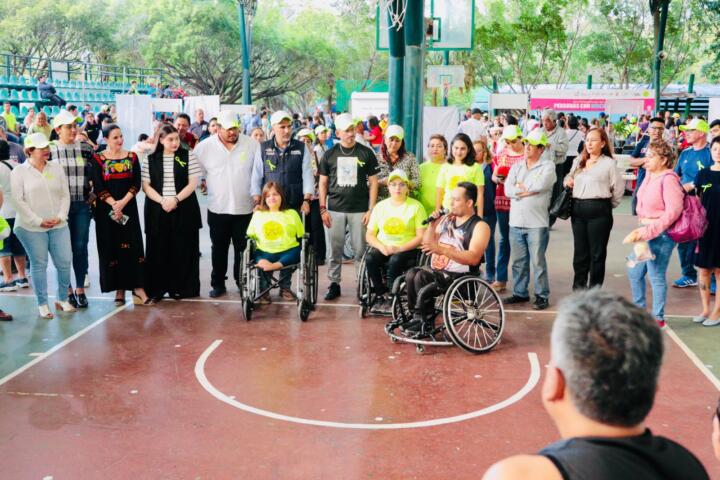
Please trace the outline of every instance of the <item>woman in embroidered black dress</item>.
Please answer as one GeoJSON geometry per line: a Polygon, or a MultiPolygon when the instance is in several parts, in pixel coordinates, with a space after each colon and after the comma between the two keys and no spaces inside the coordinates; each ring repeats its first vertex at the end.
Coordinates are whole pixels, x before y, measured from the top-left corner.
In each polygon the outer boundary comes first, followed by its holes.
{"type": "Polygon", "coordinates": [[[201,168],[193,152],[181,147],[178,131],[171,124],[160,127],[157,147],[142,167],[142,185],[147,198],[145,204],[145,230],[147,246],[147,292],[156,302],[166,294],[175,299],[199,296],[200,283],[199,276],[199,230],[202,226],[199,206],[195,191],[201,175],[201,168]]]}
{"type": "Polygon", "coordinates": [[[98,199],[94,210],[97,242],[100,264],[100,282],[102,292],[116,291],[115,304],[120,305],[124,304],[126,290],[132,290],[133,302],[137,305],[147,305],[151,302],[144,289],[145,275],[145,257],[136,199],[141,183],[141,169],[137,154],[123,149],[123,136],[119,127],[111,124],[103,132],[108,147],[101,153],[94,156],[93,183],[98,199]]]}

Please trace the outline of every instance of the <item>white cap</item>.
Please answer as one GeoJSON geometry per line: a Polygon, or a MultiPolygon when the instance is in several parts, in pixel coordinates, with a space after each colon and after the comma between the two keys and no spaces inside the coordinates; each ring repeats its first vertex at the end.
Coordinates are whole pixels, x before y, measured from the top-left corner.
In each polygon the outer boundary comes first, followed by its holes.
{"type": "Polygon", "coordinates": [[[232,111],[228,110],[221,110],[217,118],[217,122],[221,128],[225,129],[240,128],[241,124],[238,114],[232,111]]]}
{"type": "Polygon", "coordinates": [[[313,132],[314,131],[309,128],[301,128],[297,133],[295,137],[299,139],[306,136],[314,140],[315,136],[313,132]]]}
{"type": "Polygon", "coordinates": [[[49,146],[49,142],[47,138],[43,133],[38,132],[29,135],[25,138],[24,143],[24,148],[45,148],[49,146]]]}
{"type": "Polygon", "coordinates": [[[517,138],[522,138],[522,132],[520,128],[516,125],[508,125],[503,128],[502,138],[506,140],[513,140],[517,138]]]}
{"type": "Polygon", "coordinates": [[[292,122],[292,117],[288,112],[281,110],[279,110],[272,114],[271,119],[271,125],[273,126],[280,123],[284,120],[288,120],[292,122]]]}
{"type": "Polygon", "coordinates": [[[397,125],[392,125],[388,126],[385,132],[385,136],[386,138],[390,138],[394,137],[400,139],[398,140],[403,140],[404,138],[404,130],[401,126],[397,125]]]}
{"type": "Polygon", "coordinates": [[[77,123],[78,117],[74,115],[67,110],[63,109],[53,118],[53,128],[57,128],[63,125],[71,125],[77,123]]]}
{"type": "Polygon", "coordinates": [[[335,123],[336,130],[341,131],[345,131],[352,127],[354,127],[357,123],[352,117],[349,113],[344,113],[337,116],[334,123],[335,123]]]}
{"type": "Polygon", "coordinates": [[[317,136],[323,132],[325,132],[329,131],[329,128],[327,126],[323,125],[320,125],[316,127],[314,131],[317,136]]]}

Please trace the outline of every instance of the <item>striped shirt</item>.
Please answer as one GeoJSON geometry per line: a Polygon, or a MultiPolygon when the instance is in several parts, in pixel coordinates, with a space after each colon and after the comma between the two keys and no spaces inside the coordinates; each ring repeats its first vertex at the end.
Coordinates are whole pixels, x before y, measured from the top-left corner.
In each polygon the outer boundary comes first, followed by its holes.
{"type": "Polygon", "coordinates": [[[89,181],[88,168],[92,165],[93,153],[92,146],[82,142],[77,142],[70,144],[63,144],[58,141],[50,143],[50,150],[51,160],[56,162],[63,167],[68,182],[71,201],[83,201],[87,200],[86,195],[89,190],[89,181]]]}
{"type": "MultiPolygon", "coordinates": [[[[176,155],[163,154],[163,182],[162,191],[158,193],[165,197],[170,197],[174,196],[178,193],[175,187],[173,163],[176,155]]],[[[188,178],[198,178],[202,174],[200,166],[196,156],[191,150],[189,153],[188,178]]],[[[143,161],[141,168],[141,175],[142,181],[149,184],[151,180],[148,161],[143,161]]]]}

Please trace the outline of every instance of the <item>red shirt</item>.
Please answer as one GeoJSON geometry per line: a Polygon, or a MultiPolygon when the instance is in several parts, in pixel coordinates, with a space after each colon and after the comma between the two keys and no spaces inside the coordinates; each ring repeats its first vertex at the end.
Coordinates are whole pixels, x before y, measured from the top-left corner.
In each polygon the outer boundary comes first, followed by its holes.
{"type": "Polygon", "coordinates": [[[380,145],[382,142],[383,138],[383,134],[382,130],[378,125],[370,130],[370,135],[374,137],[371,141],[371,145],[380,145]]]}

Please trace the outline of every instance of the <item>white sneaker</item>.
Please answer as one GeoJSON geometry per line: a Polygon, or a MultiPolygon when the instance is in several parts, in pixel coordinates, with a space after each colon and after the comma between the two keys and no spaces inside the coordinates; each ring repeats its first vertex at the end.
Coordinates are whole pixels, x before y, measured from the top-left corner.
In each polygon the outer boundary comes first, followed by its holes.
{"type": "Polygon", "coordinates": [[[38,307],[39,313],[39,315],[43,318],[47,319],[51,319],[54,317],[49,308],[48,305],[42,305],[38,307]]]}
{"type": "Polygon", "coordinates": [[[88,274],[85,275],[84,284],[84,288],[88,288],[90,287],[90,283],[89,276],[88,274]]]}
{"type": "Polygon", "coordinates": [[[708,321],[707,317],[700,315],[693,317],[692,320],[695,323],[704,323],[707,319],[708,321]]]}
{"type": "Polygon", "coordinates": [[[715,326],[720,325],[720,318],[713,320],[712,320],[708,318],[704,321],[703,321],[702,325],[707,327],[711,327],[715,326]]]}

